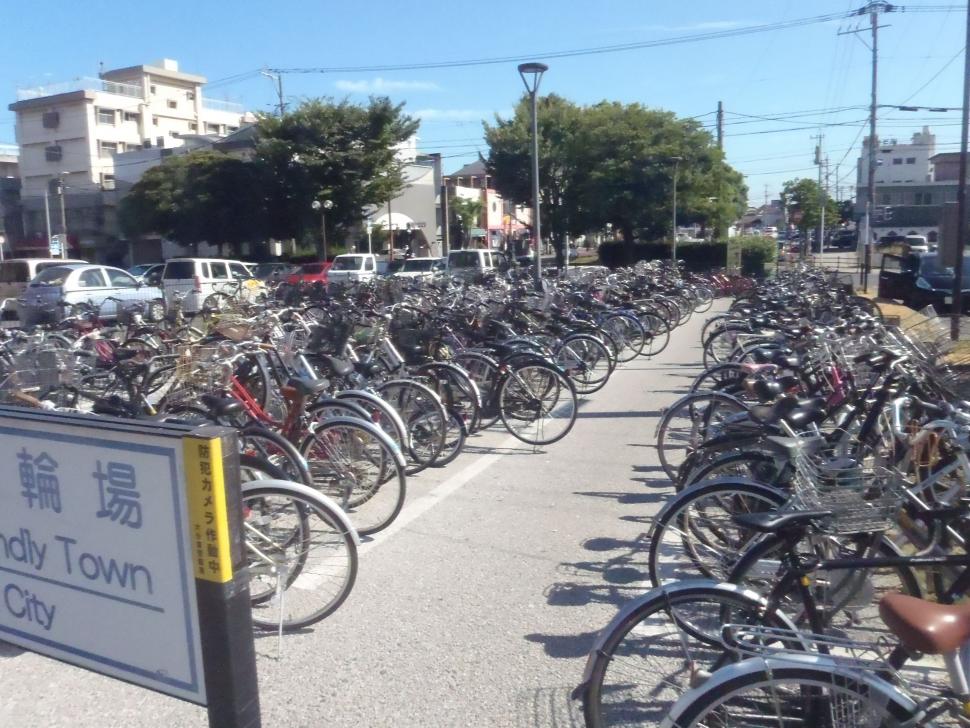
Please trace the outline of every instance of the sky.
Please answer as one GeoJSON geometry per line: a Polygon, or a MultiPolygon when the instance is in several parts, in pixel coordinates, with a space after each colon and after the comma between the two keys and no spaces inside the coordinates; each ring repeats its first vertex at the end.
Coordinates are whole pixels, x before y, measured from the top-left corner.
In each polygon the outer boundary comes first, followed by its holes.
{"type": "MultiPolygon", "coordinates": [[[[370,94],[388,95],[421,120],[419,149],[443,154],[446,174],[486,152],[481,121],[508,114],[524,90],[515,66],[522,60],[540,60],[550,65],[540,88],[585,105],[603,100],[639,103],[697,119],[713,131],[718,100],[725,108],[724,144],[728,162],[746,176],[750,205],[777,196],[786,179],[818,175],[814,160],[815,135],[823,134],[823,156],[829,157],[829,183],[849,197],[862,138],[867,132],[870,74],[868,16],[800,24],[801,19],[849,12],[864,4],[863,0],[568,0],[425,1],[411,4],[381,0],[352,3],[338,0],[237,0],[231,4],[176,0],[149,6],[111,0],[49,0],[43,3],[4,3],[0,8],[4,47],[0,69],[0,143],[15,141],[14,116],[6,106],[16,100],[16,89],[96,75],[101,63],[108,69],[176,58],[182,70],[209,78],[205,96],[241,102],[252,111],[274,111],[276,84],[258,69],[318,69],[282,74],[287,104],[318,95],[364,102],[370,94]],[[617,47],[713,33],[736,35],[613,51],[617,47]],[[502,62],[434,68],[399,68],[424,64],[499,58],[502,62]],[[790,28],[740,34],[747,27],[788,22],[790,28]],[[550,57],[561,52],[588,49],[607,51],[550,57]]],[[[962,0],[941,3],[917,0],[904,6],[913,11],[882,14],[879,35],[879,103],[956,108],[961,104],[966,17],[962,0]],[[919,6],[944,9],[919,13],[919,6]]],[[[925,124],[937,134],[938,151],[958,150],[960,112],[879,110],[879,137],[907,140],[925,124]]]]}

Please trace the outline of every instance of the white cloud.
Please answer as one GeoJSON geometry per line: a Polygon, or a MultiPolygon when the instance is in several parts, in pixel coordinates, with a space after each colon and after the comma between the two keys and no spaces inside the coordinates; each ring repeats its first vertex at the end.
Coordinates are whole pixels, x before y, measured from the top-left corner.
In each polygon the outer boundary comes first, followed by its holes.
{"type": "Polygon", "coordinates": [[[662,31],[665,32],[712,32],[732,29],[745,26],[751,24],[747,21],[731,20],[720,20],[716,21],[703,21],[691,24],[671,26],[672,25],[648,25],[637,28],[637,30],[662,31]]]}
{"type": "Polygon", "coordinates": [[[510,108],[498,111],[477,109],[448,109],[424,108],[407,113],[425,120],[460,121],[474,121],[487,120],[491,121],[496,113],[504,117],[511,116],[513,112],[510,108]]]}
{"type": "Polygon", "coordinates": [[[413,80],[389,80],[377,77],[371,80],[362,80],[358,81],[343,79],[334,82],[337,89],[353,93],[386,93],[398,91],[433,91],[440,90],[440,86],[436,82],[413,80]]]}

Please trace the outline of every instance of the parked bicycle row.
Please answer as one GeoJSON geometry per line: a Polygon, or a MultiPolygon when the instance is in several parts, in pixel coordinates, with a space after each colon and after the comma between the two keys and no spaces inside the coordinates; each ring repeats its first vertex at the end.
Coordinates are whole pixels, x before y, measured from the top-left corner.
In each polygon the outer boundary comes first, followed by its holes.
{"type": "Polygon", "coordinates": [[[884,725],[966,721],[970,659],[970,610],[957,604],[970,590],[970,503],[966,495],[970,464],[970,404],[964,401],[964,375],[952,367],[947,325],[929,309],[888,327],[868,301],[854,297],[819,273],[803,270],[763,284],[706,323],[702,340],[706,369],[695,378],[689,392],[663,412],[656,434],[660,461],[672,485],[666,504],[654,518],[643,560],[650,589],[623,607],[596,640],[579,690],[588,726],[739,724],[750,725],[884,725]]]}
{"type": "Polygon", "coordinates": [[[3,402],[145,420],[174,420],[190,424],[213,423],[234,428],[238,434],[253,615],[257,627],[282,631],[309,626],[336,610],[354,587],[359,539],[389,527],[404,506],[409,478],[429,467],[444,467],[459,456],[468,438],[498,424],[519,440],[537,447],[565,438],[575,423],[580,399],[605,387],[616,367],[637,357],[655,355],[666,347],[672,331],[696,312],[710,309],[719,281],[684,277],[666,265],[642,265],[629,270],[548,281],[539,293],[531,281],[508,276],[474,284],[450,278],[409,282],[369,282],[343,288],[309,285],[254,299],[231,289],[207,294],[197,314],[187,315],[179,297],[163,312],[135,301],[109,300],[117,315],[107,320],[100,305],[74,301],[67,315],[46,326],[6,331],[0,354],[3,402]]]}

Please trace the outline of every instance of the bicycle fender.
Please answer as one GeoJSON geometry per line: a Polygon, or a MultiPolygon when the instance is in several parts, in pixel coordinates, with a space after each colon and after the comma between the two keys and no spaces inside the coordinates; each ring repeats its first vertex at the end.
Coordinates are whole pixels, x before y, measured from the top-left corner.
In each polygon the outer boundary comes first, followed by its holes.
{"type": "Polygon", "coordinates": [[[388,437],[386,433],[380,428],[368,421],[350,417],[336,417],[325,420],[315,431],[325,430],[328,426],[337,424],[350,425],[362,427],[377,439],[383,441],[386,446],[390,449],[395,459],[396,464],[402,468],[406,468],[406,461],[400,449],[396,443],[388,437]]]}
{"type": "Polygon", "coordinates": [[[242,483],[242,495],[246,494],[248,490],[266,486],[289,489],[304,497],[322,501],[339,521],[341,526],[351,533],[356,546],[360,546],[360,540],[356,529],[345,512],[333,499],[317,490],[293,481],[274,479],[259,479],[242,483]]]}

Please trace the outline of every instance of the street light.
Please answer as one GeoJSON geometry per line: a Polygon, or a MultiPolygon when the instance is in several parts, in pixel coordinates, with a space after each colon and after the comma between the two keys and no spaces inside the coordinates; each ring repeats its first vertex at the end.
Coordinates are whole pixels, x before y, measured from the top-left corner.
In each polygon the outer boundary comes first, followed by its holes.
{"type": "Polygon", "coordinates": [[[674,163],[673,178],[672,203],[672,261],[675,267],[677,262],[677,186],[679,163],[683,158],[679,156],[674,156],[669,159],[674,163]]]}
{"type": "Polygon", "coordinates": [[[326,262],[327,258],[327,239],[325,217],[326,211],[327,211],[333,208],[334,204],[331,200],[323,200],[325,201],[314,200],[311,205],[312,209],[321,213],[321,225],[323,249],[323,262],[326,262]]]}
{"type": "Polygon", "coordinates": [[[537,106],[537,94],[542,76],[549,68],[546,64],[535,62],[519,64],[518,70],[526,89],[530,96],[533,146],[532,154],[533,210],[534,219],[533,224],[535,238],[536,260],[535,282],[537,290],[542,291],[542,269],[541,248],[542,244],[540,214],[539,171],[538,147],[537,106]]]}

